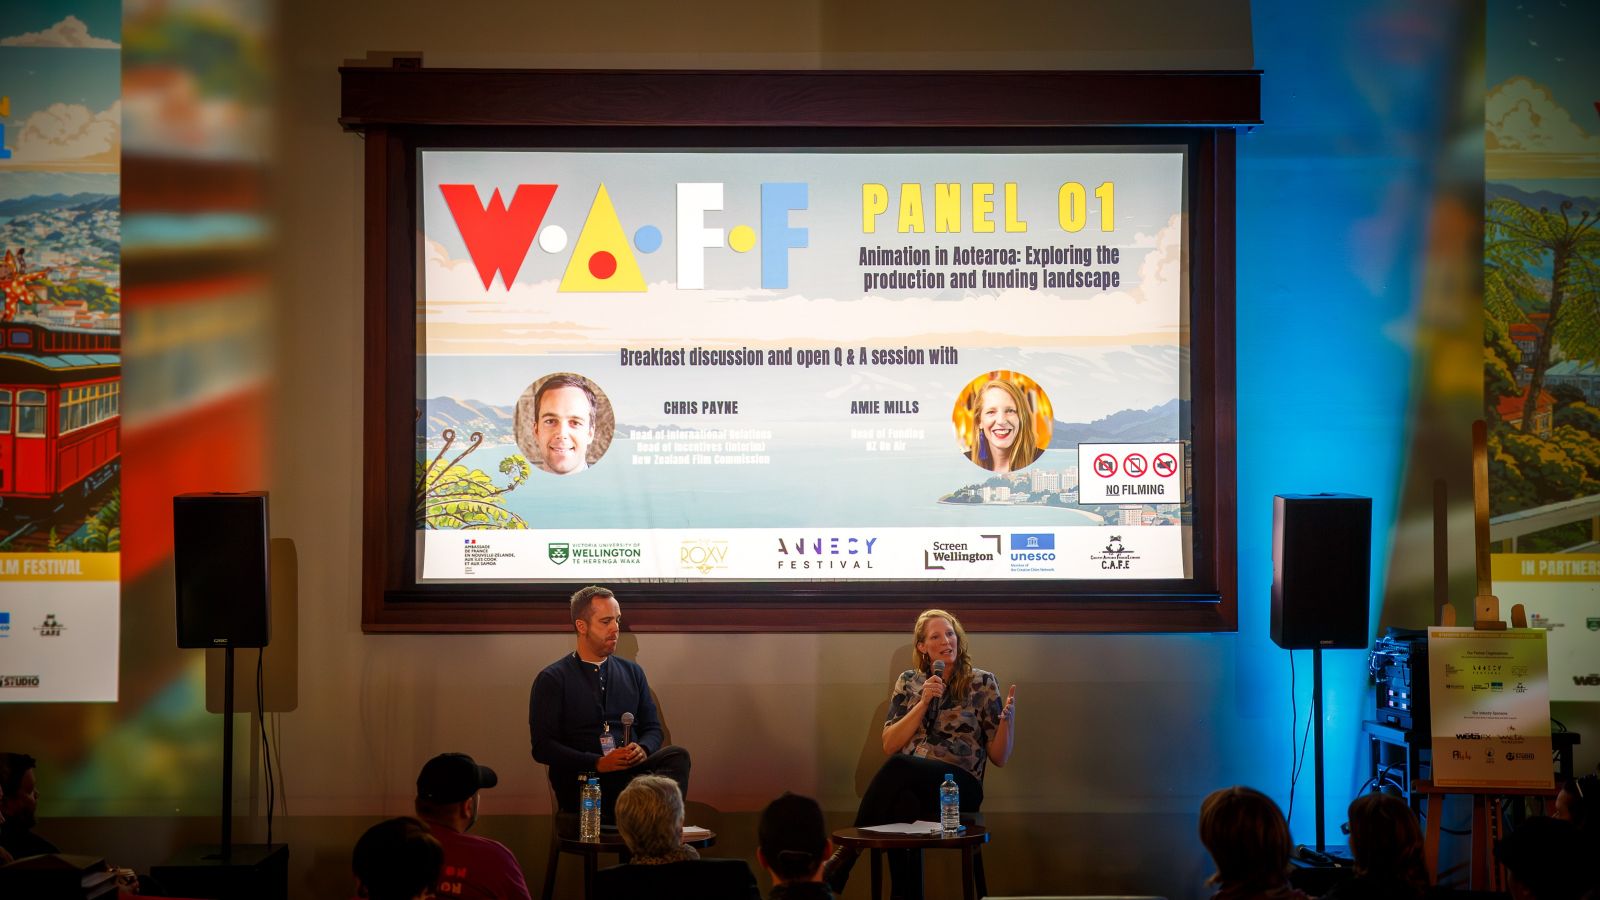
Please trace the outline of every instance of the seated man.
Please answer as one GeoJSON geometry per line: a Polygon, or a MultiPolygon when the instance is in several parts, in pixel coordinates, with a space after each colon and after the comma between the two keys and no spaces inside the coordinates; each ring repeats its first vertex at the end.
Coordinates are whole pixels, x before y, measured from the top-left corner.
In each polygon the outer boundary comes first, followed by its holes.
{"type": "Polygon", "coordinates": [[[831,844],[821,807],[814,799],[786,792],[766,806],[759,819],[757,859],[772,877],[774,885],[768,900],[832,900],[835,896],[823,877],[823,865],[829,856],[831,844]]]}
{"type": "Polygon", "coordinates": [[[411,817],[398,817],[372,826],[358,840],[352,853],[352,870],[357,880],[357,897],[369,900],[435,900],[434,887],[439,881],[443,858],[443,849],[423,823],[411,817]]]}
{"type": "Polygon", "coordinates": [[[467,834],[478,819],[481,789],[494,787],[499,779],[492,769],[479,765],[467,754],[447,753],[435,757],[425,764],[417,778],[416,813],[444,848],[443,874],[438,884],[438,896],[485,900],[531,900],[524,875],[514,855],[502,844],[491,839],[467,834]]]}
{"type": "Polygon", "coordinates": [[[660,900],[761,900],[753,873],[744,861],[735,859],[701,860],[695,850],[682,842],[683,802],[675,782],[663,777],[646,775],[636,778],[617,796],[617,827],[632,856],[630,863],[601,870],[595,878],[596,897],[607,898],[641,897],[660,900]]]}
{"type": "Polygon", "coordinates": [[[35,855],[61,852],[54,844],[34,833],[37,822],[38,797],[37,788],[37,760],[30,755],[18,753],[0,753],[0,853],[18,859],[35,855]]]}
{"type": "Polygon", "coordinates": [[[547,666],[534,680],[530,698],[529,719],[532,757],[546,766],[560,812],[577,813],[581,777],[597,773],[603,797],[602,819],[614,822],[612,802],[629,781],[642,774],[660,774],[672,779],[686,796],[690,765],[688,751],[676,746],[661,747],[663,729],[642,668],[630,660],[614,657],[621,619],[620,606],[612,590],[594,585],[575,592],[569,604],[576,635],[576,651],[547,666]],[[624,726],[624,714],[632,718],[632,726],[624,726]]]}

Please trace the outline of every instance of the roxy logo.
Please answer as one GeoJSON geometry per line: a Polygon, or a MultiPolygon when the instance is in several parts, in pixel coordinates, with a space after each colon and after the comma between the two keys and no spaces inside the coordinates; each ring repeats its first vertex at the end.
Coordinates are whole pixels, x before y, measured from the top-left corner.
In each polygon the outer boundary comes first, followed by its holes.
{"type": "MultiPolygon", "coordinates": [[[[676,253],[677,287],[682,290],[705,290],[705,252],[725,248],[743,254],[760,244],[761,288],[787,289],[789,250],[808,247],[808,229],[788,224],[791,212],[808,209],[808,184],[792,182],[762,183],[760,191],[760,229],[742,223],[726,231],[705,225],[707,215],[724,209],[724,183],[716,182],[676,184],[676,253]]],[[[487,291],[497,271],[508,291],[536,239],[541,250],[554,256],[567,249],[568,233],[561,225],[543,223],[559,184],[517,184],[508,207],[498,187],[484,200],[477,184],[440,184],[440,189],[468,252],[487,291]]],[[[648,255],[662,249],[663,233],[655,223],[637,226],[629,239],[603,182],[597,191],[568,260],[557,291],[643,293],[647,288],[634,251],[648,255]]]]}
{"type": "Polygon", "coordinates": [[[680,544],[680,568],[695,570],[702,575],[707,575],[712,571],[718,569],[726,569],[729,547],[727,541],[715,540],[686,540],[680,544]]]}

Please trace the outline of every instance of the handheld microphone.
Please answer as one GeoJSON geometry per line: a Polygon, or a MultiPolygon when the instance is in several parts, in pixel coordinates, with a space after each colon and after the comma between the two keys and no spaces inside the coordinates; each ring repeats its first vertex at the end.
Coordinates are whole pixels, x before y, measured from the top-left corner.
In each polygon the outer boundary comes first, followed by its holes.
{"type": "Polygon", "coordinates": [[[627,746],[632,743],[631,734],[631,729],[635,719],[633,712],[624,712],[621,717],[621,722],[623,726],[623,739],[622,746],[627,746]]]}
{"type": "MultiPolygon", "coordinates": [[[[931,727],[942,704],[942,697],[933,697],[929,704],[926,716],[927,727],[931,727]]],[[[931,677],[943,678],[946,663],[942,660],[934,660],[931,665],[931,677]]]]}

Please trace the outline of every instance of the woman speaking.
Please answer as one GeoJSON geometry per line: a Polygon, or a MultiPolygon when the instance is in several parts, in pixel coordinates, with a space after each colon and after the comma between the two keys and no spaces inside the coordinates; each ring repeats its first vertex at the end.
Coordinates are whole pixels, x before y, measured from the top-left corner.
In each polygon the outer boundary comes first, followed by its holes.
{"type": "MultiPolygon", "coordinates": [[[[939,787],[947,773],[953,773],[960,788],[960,804],[963,815],[978,811],[983,797],[982,779],[988,761],[1004,767],[1013,750],[1015,684],[1003,698],[994,674],[972,667],[965,634],[956,616],[937,608],[919,614],[913,630],[915,668],[900,674],[894,687],[881,740],[887,759],[863,794],[855,822],[856,827],[939,818],[939,787]]],[[[920,886],[907,883],[921,874],[910,870],[906,852],[890,853],[891,871],[900,895],[920,897],[920,886]]],[[[841,892],[857,853],[841,847],[828,862],[825,874],[836,892],[841,892]]]]}

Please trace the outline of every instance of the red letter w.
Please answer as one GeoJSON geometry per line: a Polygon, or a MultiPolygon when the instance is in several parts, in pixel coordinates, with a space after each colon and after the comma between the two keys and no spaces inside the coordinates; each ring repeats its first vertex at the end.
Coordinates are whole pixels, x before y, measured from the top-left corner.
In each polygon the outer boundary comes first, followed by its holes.
{"type": "Polygon", "coordinates": [[[477,186],[468,184],[441,184],[440,188],[472,260],[487,291],[497,270],[501,273],[504,286],[509,290],[537,232],[557,187],[552,184],[519,184],[508,211],[498,189],[494,190],[486,208],[480,204],[477,186]]]}

